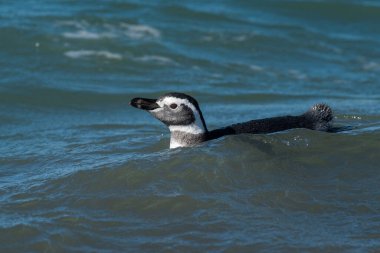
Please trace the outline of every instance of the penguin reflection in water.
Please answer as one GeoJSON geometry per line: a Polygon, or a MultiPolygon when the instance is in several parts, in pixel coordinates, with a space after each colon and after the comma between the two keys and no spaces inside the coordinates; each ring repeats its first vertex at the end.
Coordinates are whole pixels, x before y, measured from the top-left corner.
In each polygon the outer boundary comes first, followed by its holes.
{"type": "Polygon", "coordinates": [[[331,123],[333,116],[331,108],[324,104],[317,104],[304,113],[298,116],[285,116],[261,119],[244,122],[209,131],[197,101],[191,96],[181,93],[168,93],[156,99],[136,98],[131,100],[130,105],[137,108],[145,110],[169,127],[171,133],[170,142],[170,148],[184,147],[193,146],[197,144],[224,136],[247,133],[258,134],[277,132],[294,128],[304,128],[322,131],[329,131],[331,127],[331,123]]]}

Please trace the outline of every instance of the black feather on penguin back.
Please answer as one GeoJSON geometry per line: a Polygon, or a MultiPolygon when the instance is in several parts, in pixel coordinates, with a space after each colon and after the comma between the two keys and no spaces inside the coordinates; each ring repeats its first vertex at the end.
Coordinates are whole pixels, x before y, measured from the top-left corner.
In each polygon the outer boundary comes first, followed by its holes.
{"type": "Polygon", "coordinates": [[[332,122],[333,118],[333,112],[331,108],[328,105],[324,104],[316,104],[305,113],[304,115],[307,120],[312,123],[311,129],[315,130],[324,131],[328,131],[331,127],[332,122]]]}

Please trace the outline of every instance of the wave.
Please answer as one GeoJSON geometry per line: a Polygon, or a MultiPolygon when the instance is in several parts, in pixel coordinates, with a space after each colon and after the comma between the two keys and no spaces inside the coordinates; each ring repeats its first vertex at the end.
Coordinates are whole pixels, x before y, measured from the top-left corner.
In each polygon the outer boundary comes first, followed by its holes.
{"type": "MultiPolygon", "coordinates": [[[[123,160],[117,155],[118,151],[108,153],[107,162],[92,160],[94,165],[92,169],[78,170],[69,174],[65,173],[57,174],[57,178],[50,178],[38,186],[38,191],[44,194],[60,194],[71,196],[72,191],[82,196],[89,194],[98,195],[121,192],[132,195],[136,193],[155,196],[167,196],[190,195],[200,192],[211,194],[215,192],[223,192],[228,189],[233,190],[266,187],[274,182],[283,180],[290,181],[308,178],[308,180],[317,184],[322,180],[328,184],[338,179],[355,185],[355,178],[365,178],[369,174],[377,172],[379,144],[378,134],[379,130],[352,135],[345,133],[335,134],[299,129],[268,135],[248,135],[230,136],[205,143],[197,147],[169,150],[160,144],[161,151],[147,152],[148,142],[143,145],[136,144],[134,156],[129,156],[123,160]],[[112,163],[112,157],[118,158],[112,163]]],[[[88,153],[88,160],[85,164],[89,165],[91,158],[96,158],[98,154],[95,149],[92,153],[88,153]]],[[[145,142],[154,140],[145,138],[139,141],[145,142]]]]}
{"type": "Polygon", "coordinates": [[[380,71],[380,62],[370,61],[363,63],[363,67],[362,65],[363,70],[368,71],[379,73],[380,71]]]}
{"type": "Polygon", "coordinates": [[[68,51],[64,53],[64,55],[70,58],[74,58],[75,59],[79,58],[94,57],[102,57],[107,59],[120,60],[123,58],[121,54],[109,52],[110,51],[101,50],[103,51],[87,50],[71,50],[73,51],[68,51]]]}
{"type": "Polygon", "coordinates": [[[63,37],[71,39],[81,39],[96,40],[106,38],[110,38],[115,37],[115,35],[111,33],[100,33],[92,32],[85,30],[78,30],[80,31],[72,32],[67,32],[63,33],[63,37]]]}
{"type": "Polygon", "coordinates": [[[118,38],[126,37],[133,40],[142,40],[159,39],[161,36],[161,32],[157,29],[151,26],[144,24],[132,24],[128,23],[110,24],[105,23],[101,24],[91,24],[87,22],[64,21],[62,22],[57,22],[57,25],[70,30],[62,33],[62,37],[69,39],[96,40],[120,37],[118,38]]]}
{"type": "Polygon", "coordinates": [[[61,89],[57,88],[36,86],[38,87],[23,87],[16,89],[3,90],[0,94],[0,104],[22,105],[35,106],[40,106],[48,108],[61,107],[66,107],[82,105],[111,104],[116,102],[119,103],[130,100],[126,99],[127,94],[123,94],[101,93],[90,91],[61,89]]]}
{"type": "Polygon", "coordinates": [[[98,50],[100,51],[92,50],[71,50],[64,53],[65,56],[71,58],[75,59],[88,58],[103,58],[113,60],[121,60],[125,58],[126,58],[135,62],[150,64],[159,65],[177,65],[179,64],[170,58],[164,56],[156,55],[146,55],[135,57],[129,56],[127,57],[122,55],[122,54],[111,52],[104,50],[98,50]]]}
{"type": "Polygon", "coordinates": [[[156,39],[160,38],[161,34],[161,32],[157,29],[147,25],[143,25],[133,24],[122,23],[120,26],[126,30],[124,32],[129,38],[134,39],[156,39]]]}
{"type": "Polygon", "coordinates": [[[139,62],[150,63],[161,65],[178,65],[176,62],[169,58],[163,56],[155,55],[145,55],[140,57],[136,57],[133,59],[139,62]]]}

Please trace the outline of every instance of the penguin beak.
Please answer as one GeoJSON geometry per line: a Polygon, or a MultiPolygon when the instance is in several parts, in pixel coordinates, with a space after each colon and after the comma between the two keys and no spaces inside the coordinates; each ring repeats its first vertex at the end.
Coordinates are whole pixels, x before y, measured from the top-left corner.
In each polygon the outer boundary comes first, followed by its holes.
{"type": "Polygon", "coordinates": [[[130,101],[130,105],[136,108],[146,110],[148,111],[156,109],[161,107],[155,102],[157,101],[156,99],[140,98],[134,98],[130,101]]]}

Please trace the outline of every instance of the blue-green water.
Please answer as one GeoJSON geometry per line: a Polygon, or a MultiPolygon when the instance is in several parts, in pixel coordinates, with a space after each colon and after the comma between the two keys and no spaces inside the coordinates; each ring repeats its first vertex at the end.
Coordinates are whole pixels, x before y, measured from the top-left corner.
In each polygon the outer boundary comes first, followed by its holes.
{"type": "Polygon", "coordinates": [[[30,0],[26,1],[0,1],[0,252],[380,252],[380,1],[300,1],[178,1],[67,1],[30,0]],[[166,127],[147,114],[128,105],[132,97],[155,97],[170,91],[185,92],[197,98],[210,129],[251,119],[301,113],[315,103],[326,102],[334,109],[336,126],[351,126],[352,130],[339,133],[325,133],[299,129],[267,135],[246,135],[225,137],[193,148],[169,150],[169,136],[166,127]]]}

